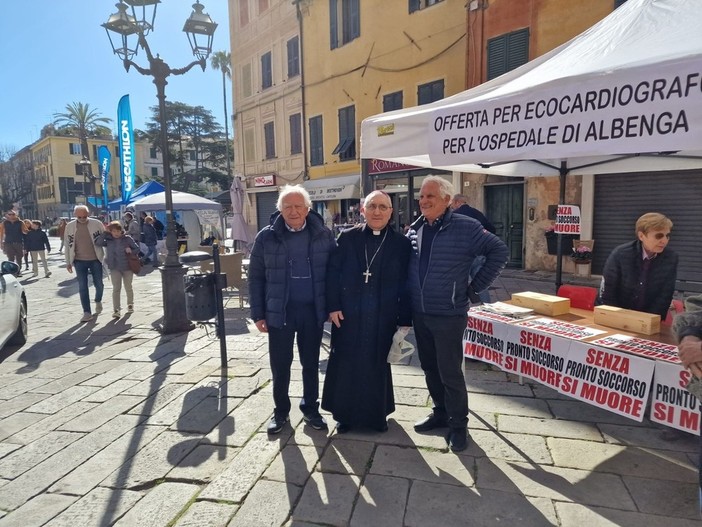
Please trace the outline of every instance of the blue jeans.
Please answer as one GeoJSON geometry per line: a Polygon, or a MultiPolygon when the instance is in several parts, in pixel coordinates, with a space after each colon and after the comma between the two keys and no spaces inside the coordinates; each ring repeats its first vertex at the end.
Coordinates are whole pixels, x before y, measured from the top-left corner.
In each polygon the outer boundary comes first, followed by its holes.
{"type": "Polygon", "coordinates": [[[152,265],[154,265],[158,263],[158,258],[156,249],[157,245],[149,245],[148,248],[148,252],[145,259],[149,260],[152,265]]]}
{"type": "Polygon", "coordinates": [[[88,273],[92,274],[93,279],[93,283],[95,287],[95,302],[101,302],[103,294],[103,264],[98,260],[85,261],[75,260],[73,264],[78,282],[80,300],[84,313],[92,313],[88,285],[88,273]]]}

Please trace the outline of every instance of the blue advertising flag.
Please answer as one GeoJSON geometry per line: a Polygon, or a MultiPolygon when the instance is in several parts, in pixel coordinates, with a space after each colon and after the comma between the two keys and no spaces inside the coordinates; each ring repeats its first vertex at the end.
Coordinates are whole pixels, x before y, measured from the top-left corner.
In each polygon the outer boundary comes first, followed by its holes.
{"type": "Polygon", "coordinates": [[[109,149],[106,145],[101,145],[98,149],[98,158],[101,182],[103,193],[103,201],[106,213],[107,212],[108,194],[108,184],[111,159],[111,153],[109,149]]]}
{"type": "Polygon", "coordinates": [[[120,165],[122,196],[122,202],[125,204],[130,201],[134,185],[135,158],[132,122],[129,99],[129,95],[125,95],[120,100],[118,106],[118,129],[120,152],[120,165]]]}

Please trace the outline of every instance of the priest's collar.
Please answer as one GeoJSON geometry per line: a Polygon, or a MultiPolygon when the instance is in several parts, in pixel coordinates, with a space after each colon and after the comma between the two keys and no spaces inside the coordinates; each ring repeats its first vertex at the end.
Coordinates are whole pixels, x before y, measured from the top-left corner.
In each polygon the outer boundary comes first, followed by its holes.
{"type": "Polygon", "coordinates": [[[388,227],[387,223],[386,226],[379,230],[373,229],[366,223],[364,227],[365,233],[368,235],[373,235],[377,236],[382,235],[387,229],[388,227]]]}

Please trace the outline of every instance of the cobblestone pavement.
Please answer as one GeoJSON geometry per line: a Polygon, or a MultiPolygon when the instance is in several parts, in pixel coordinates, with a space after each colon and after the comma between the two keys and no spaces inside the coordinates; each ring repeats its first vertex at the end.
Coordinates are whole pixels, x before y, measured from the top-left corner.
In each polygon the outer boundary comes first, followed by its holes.
{"type": "MultiPolygon", "coordinates": [[[[471,446],[461,454],[450,453],[442,433],[416,434],[411,425],[430,411],[430,402],[416,354],[393,370],[397,406],[386,433],[347,433],[316,431],[305,425],[294,401],[290,424],[277,436],[269,438],[264,429],[273,407],[266,337],[259,334],[236,299],[226,305],[228,368],[220,370],[220,347],[211,330],[198,328],[187,334],[161,336],[155,329],[162,313],[160,275],[157,269],[135,279],[136,311],[116,321],[111,318],[111,286],[106,283],[104,313],[94,322],[83,324],[75,277],[67,273],[59,255],[51,254],[52,278],[23,279],[29,301],[30,340],[24,347],[0,351],[0,526],[260,526],[467,526],[517,525],[598,526],[697,526],[697,438],[665,430],[646,421],[638,423],[566,398],[538,384],[519,384],[515,378],[478,362],[465,365],[469,393],[471,446]]],[[[491,292],[494,298],[504,299],[521,289],[554,293],[553,275],[506,270],[491,292]]],[[[301,393],[300,366],[295,363],[291,395],[301,393]]],[[[326,347],[320,365],[321,377],[326,365],[326,347]]]]}

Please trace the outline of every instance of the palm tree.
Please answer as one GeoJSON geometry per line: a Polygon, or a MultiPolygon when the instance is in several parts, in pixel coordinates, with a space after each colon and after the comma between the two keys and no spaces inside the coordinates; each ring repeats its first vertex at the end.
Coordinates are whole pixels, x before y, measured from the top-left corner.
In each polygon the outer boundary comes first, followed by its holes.
{"type": "MultiPolygon", "coordinates": [[[[54,113],[54,124],[80,138],[82,155],[90,162],[90,152],[88,146],[88,137],[111,136],[111,129],[104,125],[110,124],[113,120],[102,116],[95,110],[90,109],[89,104],[84,104],[80,102],[74,102],[65,106],[66,113],[54,113]]],[[[90,182],[90,193],[95,194],[94,181],[95,179],[92,172],[92,165],[87,166],[90,182]]]]}
{"type": "Polygon", "coordinates": [[[226,152],[227,174],[231,178],[231,164],[230,160],[228,127],[229,117],[227,110],[226,79],[227,78],[231,79],[231,71],[230,67],[231,63],[231,53],[224,51],[213,52],[211,60],[211,65],[214,70],[220,70],[222,74],[223,100],[225,117],[224,121],[225,127],[226,152]]]}

